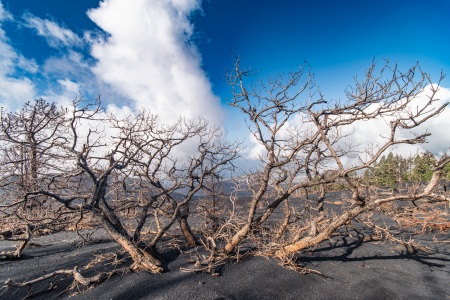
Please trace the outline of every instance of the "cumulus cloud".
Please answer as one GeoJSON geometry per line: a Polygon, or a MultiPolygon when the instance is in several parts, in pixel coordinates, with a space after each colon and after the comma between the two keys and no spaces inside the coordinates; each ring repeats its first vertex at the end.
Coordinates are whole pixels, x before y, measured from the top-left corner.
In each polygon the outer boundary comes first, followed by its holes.
{"type": "Polygon", "coordinates": [[[10,109],[15,109],[25,102],[33,99],[36,93],[35,86],[31,80],[23,75],[18,75],[18,71],[21,70],[30,73],[37,73],[38,67],[35,61],[27,59],[15,51],[11,46],[5,32],[2,28],[3,22],[12,20],[12,17],[5,9],[0,1],[0,106],[10,109]]]}
{"type": "Polygon", "coordinates": [[[108,37],[95,39],[92,46],[91,53],[97,62],[93,69],[96,76],[106,83],[119,94],[130,99],[136,108],[145,108],[160,115],[162,120],[173,120],[181,115],[188,118],[199,117],[204,117],[217,126],[221,121],[220,99],[213,95],[210,83],[201,67],[201,58],[195,46],[190,41],[193,30],[192,24],[188,18],[191,12],[199,8],[199,0],[157,0],[153,1],[135,0],[131,6],[128,0],[106,0],[101,2],[99,7],[88,12],[88,16],[102,29],[107,33],[108,37]]]}
{"type": "MultiPolygon", "coordinates": [[[[5,36],[4,32],[0,30],[0,102],[5,103],[15,103],[19,104],[37,97],[43,97],[49,101],[66,102],[80,92],[91,98],[101,93],[104,105],[129,106],[134,109],[144,108],[159,116],[163,122],[173,122],[180,116],[189,118],[204,117],[213,125],[222,125],[222,111],[219,98],[214,95],[209,81],[201,67],[201,56],[191,40],[194,29],[189,17],[192,12],[200,8],[200,0],[157,0],[153,1],[139,0],[133,1],[132,5],[127,0],[105,0],[96,8],[88,11],[88,15],[103,31],[85,32],[82,39],[68,28],[54,21],[40,18],[29,13],[23,15],[21,24],[46,40],[49,46],[60,49],[62,53],[47,58],[41,66],[17,53],[5,36]],[[39,90],[33,83],[34,77],[25,75],[18,76],[17,69],[30,73],[41,72],[35,76],[40,80],[39,90]],[[82,51],[89,48],[91,57],[82,51]]],[[[0,5],[0,22],[13,17],[0,5]]]]}
{"type": "Polygon", "coordinates": [[[39,36],[41,36],[45,38],[47,42],[51,47],[58,48],[62,46],[78,46],[82,45],[82,41],[74,32],[69,29],[59,25],[55,22],[46,19],[42,19],[28,13],[23,16],[24,21],[25,21],[24,25],[35,30],[39,36]]]}

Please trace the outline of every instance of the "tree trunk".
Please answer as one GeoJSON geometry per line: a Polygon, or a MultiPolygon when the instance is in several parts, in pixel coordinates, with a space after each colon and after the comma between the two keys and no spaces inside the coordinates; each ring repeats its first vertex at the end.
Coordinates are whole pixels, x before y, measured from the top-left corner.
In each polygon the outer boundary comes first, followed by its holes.
{"type": "Polygon", "coordinates": [[[233,252],[234,250],[249,233],[254,223],[254,217],[256,212],[256,208],[259,202],[263,196],[266,192],[268,184],[270,177],[270,173],[273,167],[271,163],[270,165],[266,166],[264,172],[263,178],[261,179],[262,183],[257,192],[254,194],[249,207],[246,223],[234,234],[230,242],[227,243],[224,248],[225,252],[229,254],[233,252]]]}
{"type": "Polygon", "coordinates": [[[276,256],[282,257],[286,254],[297,252],[307,248],[312,247],[317,245],[323,241],[329,238],[334,231],[343,225],[350,221],[363,212],[370,209],[370,208],[366,206],[364,207],[358,206],[345,213],[338,217],[328,225],[325,229],[321,230],[318,234],[307,236],[291,244],[286,246],[281,250],[277,251],[276,256]]]}
{"type": "Polygon", "coordinates": [[[179,225],[182,233],[184,237],[185,237],[187,241],[187,245],[190,247],[194,246],[198,243],[197,240],[190,227],[187,220],[189,218],[186,216],[182,216],[178,218],[179,225]]]}
{"type": "Polygon", "coordinates": [[[225,245],[225,252],[229,254],[233,252],[234,250],[239,244],[247,235],[250,230],[251,226],[252,225],[248,223],[242,227],[239,231],[235,233],[230,242],[225,245]]]}
{"type": "Polygon", "coordinates": [[[95,218],[101,223],[104,228],[108,233],[123,249],[129,253],[132,258],[134,263],[132,267],[136,271],[143,270],[148,271],[152,273],[160,273],[164,270],[159,266],[161,265],[160,261],[143,249],[141,249],[132,242],[131,238],[119,229],[116,228],[104,215],[104,214],[97,210],[93,210],[92,213],[95,218]]]}
{"type": "Polygon", "coordinates": [[[139,216],[138,221],[133,238],[134,242],[139,242],[141,234],[141,231],[145,224],[147,220],[148,216],[148,206],[144,206],[139,216]]]}
{"type": "Polygon", "coordinates": [[[30,146],[30,161],[31,175],[30,173],[31,181],[31,186],[33,192],[35,190],[38,176],[38,165],[37,150],[37,146],[32,142],[30,146]]]}
{"type": "Polygon", "coordinates": [[[187,220],[189,216],[189,203],[186,204],[181,206],[177,215],[177,220],[178,220],[181,231],[187,242],[187,245],[190,247],[194,246],[198,243],[196,238],[192,231],[191,230],[190,225],[189,225],[187,220]]]}

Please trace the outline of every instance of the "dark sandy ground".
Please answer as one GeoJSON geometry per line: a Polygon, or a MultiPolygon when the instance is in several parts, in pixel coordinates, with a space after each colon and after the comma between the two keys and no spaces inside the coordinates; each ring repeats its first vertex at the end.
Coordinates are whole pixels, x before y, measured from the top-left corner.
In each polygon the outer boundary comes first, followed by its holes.
{"type": "MultiPolygon", "coordinates": [[[[214,277],[205,273],[193,274],[180,271],[180,267],[191,267],[187,261],[191,254],[171,250],[165,253],[168,271],[160,275],[149,274],[144,272],[115,275],[95,288],[73,296],[71,291],[61,294],[72,282],[71,278],[62,279],[51,292],[39,295],[33,299],[71,298],[76,299],[268,299],[450,299],[450,246],[448,234],[429,234],[415,239],[432,249],[429,253],[408,254],[403,247],[387,243],[373,242],[361,244],[350,238],[335,237],[332,241],[323,243],[322,247],[312,252],[303,253],[301,260],[304,266],[319,271],[328,278],[313,274],[303,275],[279,266],[276,261],[261,257],[253,257],[236,264],[231,263],[220,269],[220,276],[214,277]],[[430,243],[434,238],[438,243],[430,243]]],[[[94,256],[120,249],[99,231],[94,236],[97,243],[82,243],[75,233],[67,232],[41,237],[33,241],[42,245],[24,250],[22,259],[14,261],[0,261],[0,279],[2,283],[9,278],[18,281],[28,280],[61,269],[70,269],[77,265],[81,267],[89,263],[94,256]]],[[[9,288],[0,290],[0,299],[21,299],[27,295],[27,288],[9,288]]],[[[94,275],[102,268],[97,265],[90,269],[81,271],[83,275],[90,276],[94,275]]],[[[33,287],[34,292],[47,287],[50,281],[33,287]]],[[[11,244],[0,242],[0,250],[10,249],[11,244]]]]}

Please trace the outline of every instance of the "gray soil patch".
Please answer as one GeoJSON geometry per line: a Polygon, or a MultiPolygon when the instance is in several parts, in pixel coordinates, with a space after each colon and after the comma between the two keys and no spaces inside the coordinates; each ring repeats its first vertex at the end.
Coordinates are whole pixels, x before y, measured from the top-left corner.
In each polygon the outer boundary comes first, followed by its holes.
{"type": "MultiPolygon", "coordinates": [[[[191,266],[187,261],[191,255],[171,250],[164,253],[167,263],[168,272],[158,275],[143,272],[116,275],[94,288],[70,297],[72,292],[62,293],[71,283],[73,279],[61,277],[52,291],[38,295],[32,299],[72,298],[77,299],[265,299],[450,299],[450,248],[448,234],[418,236],[422,245],[430,247],[430,253],[409,254],[401,247],[387,243],[373,242],[359,243],[356,239],[337,237],[311,252],[303,252],[299,259],[303,266],[319,271],[328,277],[310,274],[303,275],[279,266],[276,261],[261,257],[253,257],[236,264],[232,263],[226,265],[219,270],[220,276],[214,277],[205,273],[194,274],[182,272],[179,268],[191,266]],[[431,243],[432,238],[442,243],[431,243]]],[[[0,262],[0,279],[3,283],[8,278],[18,281],[29,280],[60,269],[70,269],[76,266],[83,267],[99,255],[107,253],[117,253],[120,249],[99,230],[93,237],[95,242],[83,242],[73,233],[67,232],[41,237],[33,241],[41,246],[25,249],[20,260],[0,262]]],[[[2,289],[0,299],[22,299],[30,292],[26,288],[2,289]]],[[[81,270],[83,275],[91,276],[100,271],[114,268],[112,264],[99,264],[87,270],[81,270]]],[[[51,280],[32,287],[34,292],[47,288],[51,280]]],[[[6,248],[10,246],[2,243],[1,248],[6,248]]]]}

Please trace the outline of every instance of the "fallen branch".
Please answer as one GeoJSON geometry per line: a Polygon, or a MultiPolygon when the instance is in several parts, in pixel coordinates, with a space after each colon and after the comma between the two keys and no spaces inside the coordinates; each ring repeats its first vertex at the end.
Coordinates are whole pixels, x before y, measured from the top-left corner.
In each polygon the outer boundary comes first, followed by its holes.
{"type": "Polygon", "coordinates": [[[16,259],[20,258],[20,256],[24,248],[25,248],[31,237],[30,230],[29,226],[27,224],[25,232],[25,237],[21,238],[9,238],[6,240],[15,241],[19,241],[19,245],[15,251],[4,251],[0,252],[0,260],[12,259],[16,259]]]}
{"type": "Polygon", "coordinates": [[[301,266],[297,263],[291,262],[281,262],[280,265],[285,268],[289,269],[304,275],[309,274],[313,274],[318,275],[324,278],[332,278],[324,274],[319,271],[313,269],[307,268],[301,266]]]}
{"type": "Polygon", "coordinates": [[[415,253],[419,251],[424,252],[429,252],[430,250],[428,247],[420,245],[420,244],[411,239],[408,241],[394,237],[394,235],[386,228],[384,228],[371,222],[365,222],[365,224],[373,228],[375,232],[376,233],[375,238],[369,237],[368,241],[369,240],[379,240],[384,239],[401,245],[405,247],[406,251],[410,253],[415,253]]]}
{"type": "Polygon", "coordinates": [[[226,264],[227,260],[225,258],[224,260],[216,262],[202,263],[196,262],[192,268],[186,268],[180,267],[180,271],[182,272],[193,273],[197,273],[204,272],[212,274],[216,274],[217,268],[221,266],[226,264]]]}
{"type": "Polygon", "coordinates": [[[5,286],[8,287],[23,287],[30,286],[34,284],[59,275],[63,274],[68,275],[72,275],[74,271],[75,270],[59,270],[54,272],[53,272],[34,279],[29,281],[22,282],[18,282],[14,281],[11,279],[7,279],[5,282],[5,286]]]}
{"type": "Polygon", "coordinates": [[[71,275],[74,277],[74,281],[71,286],[72,288],[78,284],[84,286],[95,285],[100,283],[104,281],[110,277],[116,274],[125,272],[130,268],[119,269],[108,272],[103,272],[91,277],[84,277],[79,271],[77,266],[75,266],[74,269],[59,270],[28,281],[22,282],[17,282],[11,279],[6,280],[4,284],[5,287],[26,287],[48,279],[60,275],[71,275]]]}

